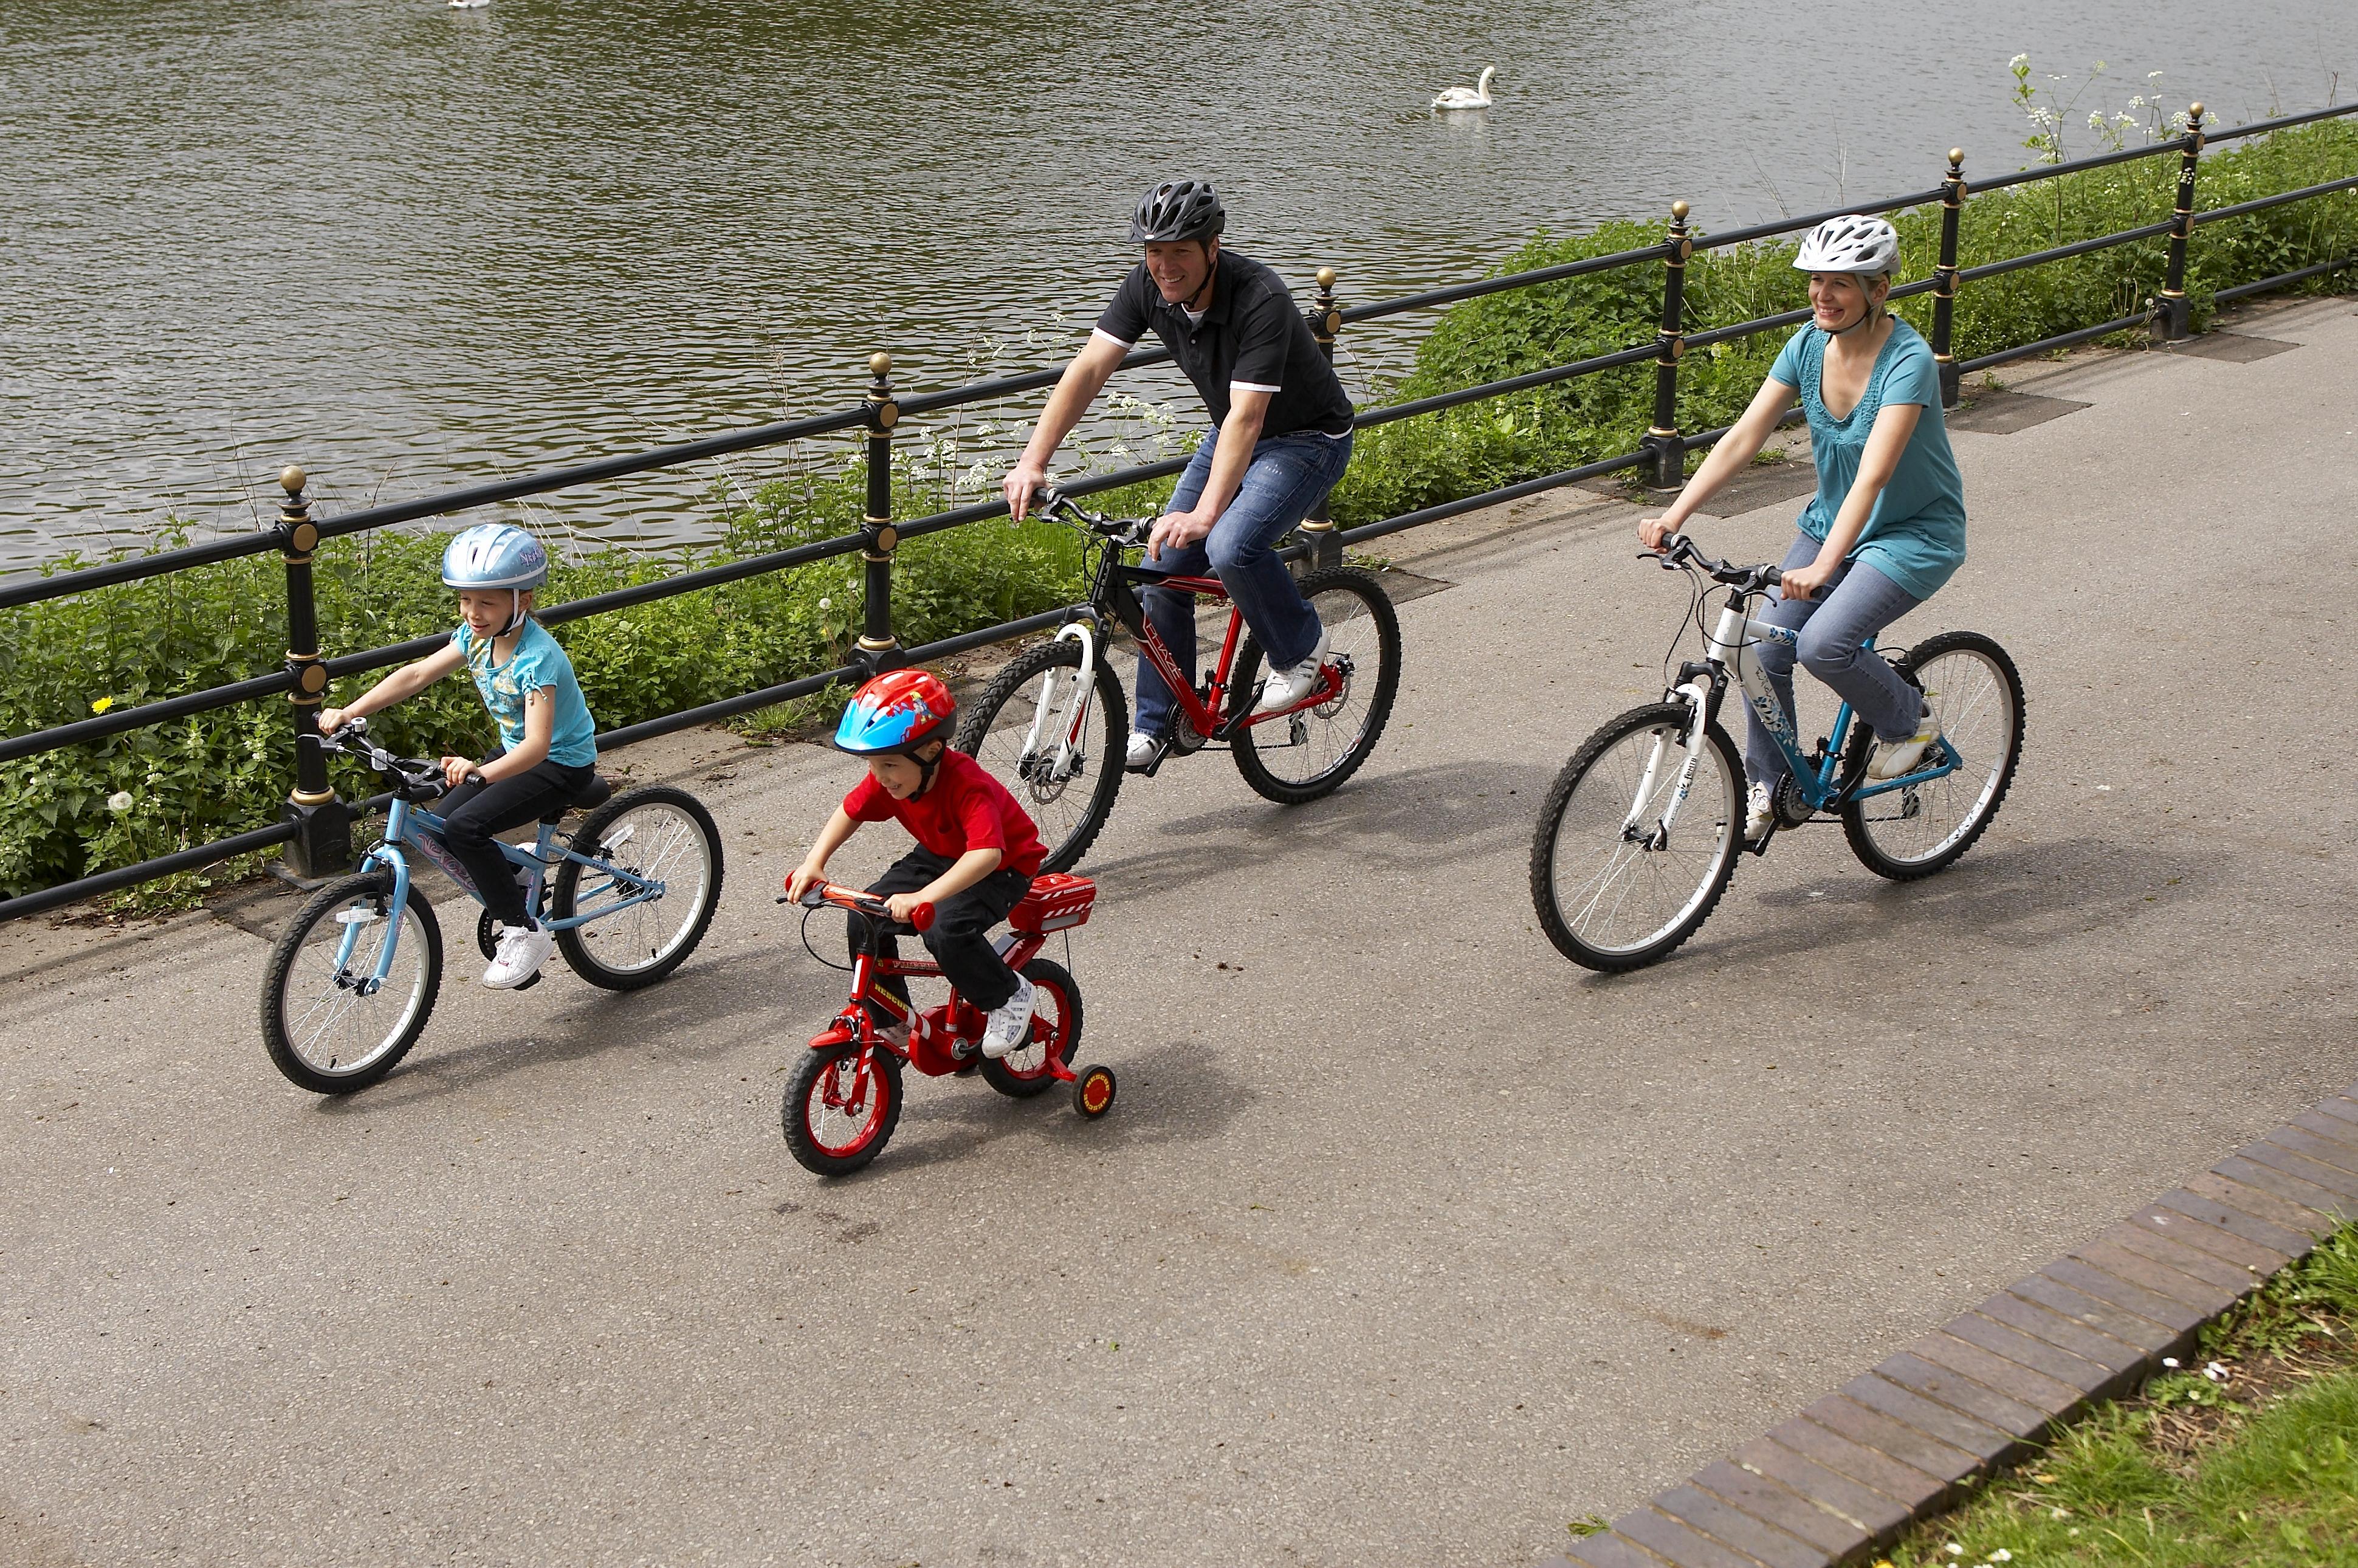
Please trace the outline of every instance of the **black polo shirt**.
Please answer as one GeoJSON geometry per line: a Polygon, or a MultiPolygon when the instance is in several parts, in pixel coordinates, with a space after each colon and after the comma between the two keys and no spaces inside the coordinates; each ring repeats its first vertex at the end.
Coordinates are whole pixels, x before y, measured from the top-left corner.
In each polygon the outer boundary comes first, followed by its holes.
{"type": "Polygon", "coordinates": [[[1212,298],[1200,322],[1192,322],[1182,307],[1166,303],[1142,263],[1126,278],[1095,330],[1128,350],[1152,329],[1201,395],[1216,425],[1228,420],[1232,389],[1268,391],[1271,395],[1261,434],[1271,438],[1313,429],[1338,437],[1352,428],[1354,408],[1282,281],[1273,269],[1226,249],[1217,255],[1212,298]]]}

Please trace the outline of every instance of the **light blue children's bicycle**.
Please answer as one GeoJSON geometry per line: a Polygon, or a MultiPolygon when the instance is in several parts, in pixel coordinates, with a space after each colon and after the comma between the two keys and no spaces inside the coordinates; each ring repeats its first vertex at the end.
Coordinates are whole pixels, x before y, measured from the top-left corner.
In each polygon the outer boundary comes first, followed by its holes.
{"type": "Polygon", "coordinates": [[[1793,645],[1795,631],[1749,618],[1746,609],[1781,579],[1777,566],[1735,566],[1704,557],[1683,535],[1665,538],[1660,564],[1694,577],[1690,618],[1701,627],[1713,583],[1729,589],[1716,622],[1705,633],[1703,659],[1682,664],[1663,700],[1627,711],[1593,732],[1559,774],[1541,811],[1531,855],[1531,891],[1544,931],[1563,955],[1594,970],[1628,971],[1665,958],[1704,923],[1724,892],[1742,849],[1762,855],[1780,827],[1800,827],[1820,813],[1839,815],[1853,851],[1875,873],[1901,881],[1931,875],[1964,854],[2003,803],[2022,748],[2025,701],[2019,676],[2006,653],[1987,636],[1963,631],[1936,634],[1893,661],[1940,719],[1941,737],[1914,771],[1885,782],[1866,777],[1875,737],[1845,704],[1808,757],[1752,648],[1765,640],[1793,645]],[[1739,751],[1718,719],[1732,677],[1784,755],[1790,773],[1773,800],[1773,820],[1748,846],[1744,837],[1747,784],[1739,751]]]}
{"type": "MultiPolygon", "coordinates": [[[[323,750],[361,754],[394,792],[382,839],[362,857],[357,871],[318,890],[274,946],[264,977],[260,1021],[270,1059],[291,1082],[319,1094],[344,1094],[373,1085],[392,1070],[420,1035],[438,997],[443,943],[434,911],[412,876],[411,851],[425,857],[481,902],[471,880],[439,840],[442,820],[423,806],[447,792],[440,767],[433,762],[396,757],[366,736],[364,720],[353,720],[323,741],[323,750]]],[[[709,814],[690,794],[667,786],[645,787],[613,797],[611,785],[598,778],[570,806],[589,813],[568,835],[560,826],[568,807],[545,815],[531,848],[503,844],[536,919],[551,931],[572,969],[592,984],[612,990],[638,989],[668,976],[697,946],[712,919],[722,878],[722,846],[709,814]]],[[[489,910],[478,920],[477,943],[488,959],[497,949],[489,910]]]]}

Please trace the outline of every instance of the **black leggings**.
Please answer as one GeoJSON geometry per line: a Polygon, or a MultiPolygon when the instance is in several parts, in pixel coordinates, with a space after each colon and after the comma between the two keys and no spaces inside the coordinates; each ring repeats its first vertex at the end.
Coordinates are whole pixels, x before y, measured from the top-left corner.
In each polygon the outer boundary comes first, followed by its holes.
{"type": "MultiPolygon", "coordinates": [[[[539,820],[552,809],[569,805],[595,777],[594,765],[565,765],[546,759],[525,773],[488,784],[464,784],[443,797],[438,813],[446,823],[442,842],[475,881],[477,891],[494,919],[513,928],[531,923],[513,866],[495,840],[496,834],[539,820]]],[[[483,760],[488,763],[504,753],[496,751],[483,760]]]]}
{"type": "MultiPolygon", "coordinates": [[[[935,922],[921,938],[946,978],[966,1000],[988,1012],[1012,998],[1019,983],[987,935],[1028,892],[1033,878],[1023,872],[1002,870],[991,873],[974,885],[936,903],[935,922]]],[[[921,848],[910,852],[885,871],[866,891],[881,896],[920,891],[955,862],[921,848]]],[[[897,957],[896,928],[855,913],[849,919],[849,946],[854,957],[866,951],[886,958],[897,957]]],[[[901,979],[880,979],[876,987],[906,1005],[908,997],[901,979]]]]}

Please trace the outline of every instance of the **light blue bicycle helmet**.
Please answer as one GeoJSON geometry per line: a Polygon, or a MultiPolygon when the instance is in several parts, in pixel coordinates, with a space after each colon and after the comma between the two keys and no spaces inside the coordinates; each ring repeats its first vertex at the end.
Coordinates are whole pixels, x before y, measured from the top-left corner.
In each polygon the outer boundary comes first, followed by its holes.
{"type": "Polygon", "coordinates": [[[451,538],[443,557],[442,580],[454,589],[514,589],[514,609],[500,636],[514,631],[525,619],[521,592],[543,585],[549,575],[549,560],[545,548],[524,529],[510,524],[485,524],[467,528],[451,538]]]}

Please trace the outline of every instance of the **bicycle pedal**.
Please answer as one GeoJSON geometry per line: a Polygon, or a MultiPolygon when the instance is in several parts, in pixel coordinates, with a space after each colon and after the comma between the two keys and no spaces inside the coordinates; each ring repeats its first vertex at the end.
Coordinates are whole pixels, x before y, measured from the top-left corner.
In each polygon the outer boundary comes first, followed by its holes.
{"type": "Polygon", "coordinates": [[[544,977],[540,972],[536,971],[511,989],[518,991],[528,989],[539,983],[544,977]]]}

